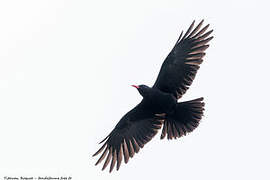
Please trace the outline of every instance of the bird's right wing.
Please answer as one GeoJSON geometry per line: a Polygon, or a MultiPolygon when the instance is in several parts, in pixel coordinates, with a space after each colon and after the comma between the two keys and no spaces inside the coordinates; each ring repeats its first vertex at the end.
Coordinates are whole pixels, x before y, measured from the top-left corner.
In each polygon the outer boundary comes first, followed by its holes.
{"type": "Polygon", "coordinates": [[[203,21],[201,21],[197,27],[193,31],[194,21],[182,38],[182,32],[174,47],[165,60],[162,66],[157,79],[153,87],[159,89],[164,92],[172,94],[178,99],[184,94],[193,81],[201,63],[202,63],[203,59],[202,59],[205,54],[204,51],[210,46],[206,44],[214,37],[207,37],[211,34],[212,30],[207,32],[206,31],[209,25],[208,25],[201,29],[203,21]]]}
{"type": "Polygon", "coordinates": [[[145,144],[151,140],[154,135],[155,137],[157,130],[161,128],[163,122],[163,118],[159,116],[156,116],[146,111],[146,109],[142,102],[134,108],[123,117],[112,131],[101,143],[104,142],[102,146],[93,156],[103,152],[95,165],[99,164],[106,156],[105,162],[102,169],[103,171],[111,161],[110,169],[110,173],[117,162],[117,171],[121,164],[123,156],[126,164],[130,158],[128,157],[133,157],[134,154],[139,152],[140,148],[143,148],[144,144],[145,144]]]}

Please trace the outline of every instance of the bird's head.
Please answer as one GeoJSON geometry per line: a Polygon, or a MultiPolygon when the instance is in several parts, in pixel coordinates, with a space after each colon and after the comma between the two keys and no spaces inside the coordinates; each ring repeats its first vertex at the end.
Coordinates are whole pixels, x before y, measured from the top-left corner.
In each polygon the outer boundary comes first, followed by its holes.
{"type": "Polygon", "coordinates": [[[145,85],[131,85],[131,86],[136,88],[143,97],[145,97],[150,93],[151,89],[151,88],[145,85]]]}

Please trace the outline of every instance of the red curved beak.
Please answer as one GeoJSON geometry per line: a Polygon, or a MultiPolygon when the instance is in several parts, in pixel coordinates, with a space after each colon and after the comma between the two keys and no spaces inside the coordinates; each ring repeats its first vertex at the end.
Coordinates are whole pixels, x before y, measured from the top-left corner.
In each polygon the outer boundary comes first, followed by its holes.
{"type": "Polygon", "coordinates": [[[139,89],[139,86],[135,85],[131,85],[131,86],[137,88],[135,89],[139,89]]]}

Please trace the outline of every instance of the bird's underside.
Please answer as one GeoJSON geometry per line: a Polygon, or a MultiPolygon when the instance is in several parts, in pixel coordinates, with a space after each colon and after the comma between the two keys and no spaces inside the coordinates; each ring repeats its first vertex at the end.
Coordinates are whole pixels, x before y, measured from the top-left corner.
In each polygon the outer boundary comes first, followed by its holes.
{"type": "MultiPolygon", "coordinates": [[[[172,50],[163,63],[157,79],[152,88],[147,87],[146,89],[138,87],[139,92],[144,96],[144,99],[134,108],[121,118],[121,119],[109,135],[102,141],[103,145],[93,156],[101,153],[101,155],[96,164],[96,165],[105,160],[102,170],[104,170],[110,162],[110,173],[114,168],[116,164],[117,171],[120,167],[122,160],[126,163],[148,142],[155,136],[159,129],[163,126],[161,135],[161,139],[167,136],[168,139],[178,138],[194,130],[198,125],[203,115],[204,107],[203,98],[200,98],[189,101],[177,103],[177,101],[186,91],[192,83],[194,79],[200,64],[203,63],[204,51],[210,46],[206,44],[214,37],[209,37],[213,30],[207,31],[209,25],[207,25],[202,28],[203,20],[193,29],[195,21],[193,22],[184,35],[183,36],[183,31],[172,50]],[[157,91],[167,97],[167,95],[174,97],[176,103],[173,107],[173,111],[159,112],[157,113],[155,105],[150,106],[146,99],[145,91],[148,91],[153,94],[157,91]]],[[[164,102],[163,105],[167,103],[169,102],[164,102]]]]}

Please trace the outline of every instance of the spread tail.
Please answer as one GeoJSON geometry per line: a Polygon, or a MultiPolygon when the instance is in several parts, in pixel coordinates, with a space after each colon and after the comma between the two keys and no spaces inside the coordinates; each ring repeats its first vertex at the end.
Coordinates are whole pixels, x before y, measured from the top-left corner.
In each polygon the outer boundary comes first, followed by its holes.
{"type": "Polygon", "coordinates": [[[177,138],[187,134],[187,133],[191,132],[197,127],[198,127],[200,121],[203,115],[204,107],[203,97],[189,101],[183,102],[177,104],[176,109],[173,113],[167,116],[164,122],[161,137],[162,140],[167,134],[167,138],[170,139],[177,138]]]}

